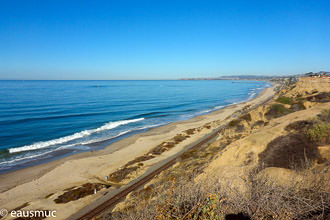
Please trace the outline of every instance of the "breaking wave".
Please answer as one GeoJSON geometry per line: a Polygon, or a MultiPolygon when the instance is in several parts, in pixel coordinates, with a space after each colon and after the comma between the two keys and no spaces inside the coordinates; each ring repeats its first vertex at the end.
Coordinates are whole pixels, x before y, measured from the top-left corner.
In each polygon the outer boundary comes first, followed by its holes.
{"type": "Polygon", "coordinates": [[[99,132],[106,130],[110,130],[119,126],[136,122],[144,120],[144,118],[137,118],[139,119],[125,120],[115,122],[111,122],[107,123],[100,127],[95,129],[86,130],[67,136],[47,141],[42,142],[38,142],[31,145],[27,145],[20,147],[13,148],[9,149],[9,153],[16,153],[26,151],[36,150],[49,147],[54,145],[61,144],[91,135],[91,134],[99,132]]]}

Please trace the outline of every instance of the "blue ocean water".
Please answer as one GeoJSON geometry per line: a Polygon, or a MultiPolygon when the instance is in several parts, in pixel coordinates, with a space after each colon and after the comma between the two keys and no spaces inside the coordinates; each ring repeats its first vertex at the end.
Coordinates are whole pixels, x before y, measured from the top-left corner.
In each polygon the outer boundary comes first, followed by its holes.
{"type": "Polygon", "coordinates": [[[219,109],[231,104],[244,101],[253,98],[263,89],[270,86],[269,83],[257,81],[231,81],[227,80],[205,81],[188,81],[173,80],[169,81],[0,81],[0,173],[3,173],[81,152],[100,149],[121,138],[159,126],[173,122],[187,119],[219,109]]]}

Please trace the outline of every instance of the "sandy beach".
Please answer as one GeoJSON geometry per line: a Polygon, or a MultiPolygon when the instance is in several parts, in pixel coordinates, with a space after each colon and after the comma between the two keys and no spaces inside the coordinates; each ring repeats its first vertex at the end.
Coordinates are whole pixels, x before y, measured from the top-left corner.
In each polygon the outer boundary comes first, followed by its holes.
{"type": "Polygon", "coordinates": [[[20,207],[25,210],[56,210],[58,219],[65,219],[71,215],[112,190],[128,183],[145,172],[155,164],[185,149],[186,146],[200,139],[222,125],[237,117],[238,111],[248,108],[252,108],[270,99],[274,94],[274,87],[266,89],[255,98],[247,102],[231,105],[225,108],[206,115],[196,117],[189,120],[172,123],[161,127],[155,128],[141,134],[134,135],[114,143],[102,150],[74,155],[69,157],[44,164],[27,168],[6,174],[0,176],[0,207],[10,210],[20,207]],[[68,190],[82,185],[88,183],[111,184],[110,188],[103,188],[96,193],[67,203],[55,203],[54,200],[68,190]],[[105,177],[120,169],[129,162],[144,155],[153,155],[150,159],[146,160],[133,171],[119,181],[115,183],[111,181],[106,182],[105,177]],[[170,148],[167,148],[159,154],[151,153],[154,148],[164,143],[172,143],[174,137],[179,137],[185,137],[170,148]],[[193,128],[194,132],[188,135],[186,131],[193,128]]]}

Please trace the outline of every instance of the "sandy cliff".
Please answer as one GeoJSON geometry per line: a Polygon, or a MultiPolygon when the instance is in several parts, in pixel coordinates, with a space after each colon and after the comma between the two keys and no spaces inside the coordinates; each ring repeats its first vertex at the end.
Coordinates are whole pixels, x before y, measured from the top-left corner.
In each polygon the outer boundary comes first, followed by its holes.
{"type": "Polygon", "coordinates": [[[330,86],[330,80],[326,78],[321,79],[303,78],[296,83],[286,83],[271,101],[256,108],[247,108],[233,116],[219,133],[216,140],[199,148],[188,152],[171,168],[164,172],[138,192],[131,193],[125,201],[118,205],[114,210],[104,214],[101,218],[110,219],[154,219],[232,219],[277,219],[330,219],[330,86]]]}

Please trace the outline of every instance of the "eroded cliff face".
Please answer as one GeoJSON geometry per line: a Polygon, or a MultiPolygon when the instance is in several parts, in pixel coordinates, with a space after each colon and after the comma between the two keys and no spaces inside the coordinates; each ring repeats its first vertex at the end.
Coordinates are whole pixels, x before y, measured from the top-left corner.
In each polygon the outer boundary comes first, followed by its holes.
{"type": "MultiPolygon", "coordinates": [[[[307,183],[314,180],[316,174],[330,177],[329,168],[330,142],[318,143],[313,142],[308,136],[307,129],[312,126],[313,122],[321,112],[330,109],[330,100],[328,100],[330,92],[330,80],[326,79],[302,79],[297,83],[279,92],[272,101],[249,112],[249,120],[238,120],[232,123],[232,128],[224,130],[224,134],[241,135],[242,137],[228,145],[224,150],[220,152],[218,158],[211,162],[201,175],[196,178],[200,181],[209,176],[215,176],[220,179],[225,181],[229,180],[231,185],[246,191],[248,181],[245,181],[251,173],[266,176],[273,179],[282,184],[289,184],[293,181],[298,181],[302,179],[307,183]],[[310,171],[310,176],[301,171],[310,171]]],[[[224,140],[217,140],[219,143],[224,140]]],[[[330,123],[329,120],[324,123],[330,123]]]]}

